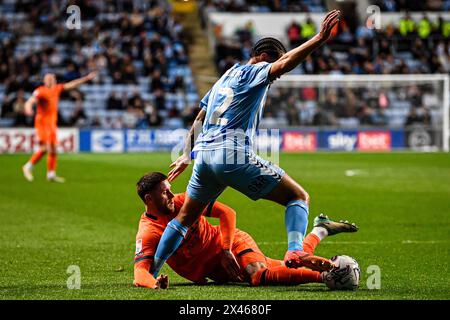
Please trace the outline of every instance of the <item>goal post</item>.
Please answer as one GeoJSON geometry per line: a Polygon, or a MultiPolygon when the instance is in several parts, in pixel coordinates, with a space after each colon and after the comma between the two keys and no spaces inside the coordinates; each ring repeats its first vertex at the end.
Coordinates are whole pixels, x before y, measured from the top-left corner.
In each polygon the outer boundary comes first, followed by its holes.
{"type": "Polygon", "coordinates": [[[443,145],[443,149],[445,152],[449,152],[450,136],[450,77],[448,74],[444,75],[444,89],[443,104],[444,102],[443,109],[443,137],[444,141],[443,145]]]}
{"type": "MultiPolygon", "coordinates": [[[[287,126],[308,127],[332,127],[336,129],[351,129],[355,130],[377,128],[387,130],[403,130],[405,137],[404,148],[423,151],[434,151],[438,150],[449,151],[450,127],[450,115],[449,111],[450,99],[450,83],[448,74],[409,74],[405,75],[286,75],[274,82],[269,92],[265,115],[279,119],[288,118],[287,126]],[[292,109],[298,110],[299,117],[297,118],[292,109]]],[[[272,120],[271,125],[277,125],[272,120]]]]}

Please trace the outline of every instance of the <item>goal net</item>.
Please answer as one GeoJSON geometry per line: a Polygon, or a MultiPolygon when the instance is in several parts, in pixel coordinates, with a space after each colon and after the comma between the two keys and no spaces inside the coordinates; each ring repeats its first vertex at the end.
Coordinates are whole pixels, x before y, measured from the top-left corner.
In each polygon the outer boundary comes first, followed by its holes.
{"type": "Polygon", "coordinates": [[[288,130],[309,130],[317,133],[318,149],[339,150],[384,150],[382,144],[390,144],[389,149],[408,149],[426,151],[449,150],[449,75],[416,75],[286,75],[274,82],[269,91],[261,127],[266,128],[284,128],[288,130]],[[346,142],[351,135],[355,138],[353,149],[346,142]]]}

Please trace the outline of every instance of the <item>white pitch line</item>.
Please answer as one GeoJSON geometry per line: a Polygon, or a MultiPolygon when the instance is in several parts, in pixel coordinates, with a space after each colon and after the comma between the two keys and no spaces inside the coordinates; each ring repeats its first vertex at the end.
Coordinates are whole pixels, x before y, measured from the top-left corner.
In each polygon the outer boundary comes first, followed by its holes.
{"type": "Polygon", "coordinates": [[[403,243],[401,244],[436,244],[443,243],[447,243],[450,241],[440,240],[432,240],[428,241],[414,240],[405,240],[401,242],[403,243]]]}
{"type": "MultiPolygon", "coordinates": [[[[350,244],[351,245],[371,245],[390,244],[394,243],[403,244],[439,244],[446,243],[450,242],[450,241],[440,240],[432,240],[428,241],[414,240],[391,241],[325,241],[320,243],[322,244],[321,245],[325,244],[340,245],[350,244]]],[[[259,245],[285,245],[288,243],[285,241],[276,241],[272,242],[258,242],[259,245]]]]}
{"type": "Polygon", "coordinates": [[[367,176],[368,174],[368,173],[362,170],[356,169],[350,169],[345,171],[345,175],[348,177],[352,177],[358,175],[367,176]]]}

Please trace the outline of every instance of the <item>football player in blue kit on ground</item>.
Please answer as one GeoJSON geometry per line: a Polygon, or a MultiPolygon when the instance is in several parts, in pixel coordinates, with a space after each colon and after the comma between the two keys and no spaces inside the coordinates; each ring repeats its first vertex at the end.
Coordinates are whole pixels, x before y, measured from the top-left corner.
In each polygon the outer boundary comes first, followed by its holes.
{"type": "MultiPolygon", "coordinates": [[[[332,268],[331,262],[327,259],[309,254],[303,250],[302,242],[307,229],[310,198],[305,190],[279,167],[261,158],[254,153],[252,142],[262,114],[267,92],[271,83],[282,75],[292,70],[329,39],[332,29],[339,21],[341,11],[333,10],[327,14],[322,23],[320,32],[302,45],[287,52],[281,42],[273,38],[263,38],[254,45],[251,58],[246,65],[235,64],[219,79],[200,102],[201,109],[186,139],[184,154],[171,165],[172,169],[168,176],[170,182],[186,169],[194,154],[195,164],[187,189],[186,200],[178,215],[169,222],[162,236],[155,254],[152,270],[155,279],[164,263],[180,245],[189,228],[229,185],[254,200],[265,199],[273,201],[285,207],[285,221],[288,238],[288,249],[284,259],[285,265],[291,268],[306,267],[318,271],[324,271],[332,268]]],[[[235,258],[229,250],[223,253],[233,262],[230,268],[239,268],[235,258]]]]}

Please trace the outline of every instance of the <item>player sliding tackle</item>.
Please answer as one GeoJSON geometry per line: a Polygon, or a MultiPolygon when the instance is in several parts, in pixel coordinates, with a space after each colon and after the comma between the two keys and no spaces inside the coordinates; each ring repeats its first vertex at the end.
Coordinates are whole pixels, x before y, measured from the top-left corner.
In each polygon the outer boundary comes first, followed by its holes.
{"type": "MultiPolygon", "coordinates": [[[[206,283],[208,278],[220,283],[231,282],[247,282],[253,285],[267,285],[276,284],[293,285],[307,283],[324,283],[326,272],[318,272],[303,268],[297,269],[288,269],[282,261],[269,258],[262,253],[250,235],[236,228],[236,214],[233,209],[219,202],[213,202],[201,214],[200,218],[192,225],[182,244],[168,261],[169,266],[180,275],[187,279],[200,284],[206,283]],[[212,226],[204,216],[214,217],[220,219],[220,226],[212,226]],[[236,265],[229,260],[229,251],[236,257],[236,265]]],[[[185,194],[173,194],[166,175],[155,172],[144,175],[137,184],[137,192],[145,205],[145,211],[140,220],[136,241],[134,280],[134,285],[151,288],[168,288],[168,276],[160,276],[156,279],[149,271],[154,263],[154,255],[162,233],[168,222],[178,214],[186,198],[185,194]]],[[[304,250],[313,255],[316,247],[326,236],[344,232],[353,232],[357,230],[356,226],[342,222],[335,222],[322,215],[314,219],[314,227],[311,233],[307,235],[303,243],[304,250]]]]}
{"type": "MultiPolygon", "coordinates": [[[[271,38],[263,38],[254,45],[251,58],[246,65],[235,64],[216,82],[200,103],[201,109],[187,138],[184,154],[171,165],[173,168],[169,174],[170,182],[185,170],[191,159],[191,148],[194,143],[195,166],[187,188],[186,199],[178,215],[169,222],[162,236],[155,255],[153,272],[155,277],[164,263],[176,250],[186,235],[188,230],[199,217],[206,207],[212,202],[229,186],[241,192],[254,200],[263,198],[273,201],[285,207],[285,221],[288,237],[288,249],[284,259],[285,265],[291,268],[306,267],[320,271],[331,269],[333,264],[327,259],[314,256],[304,249],[303,242],[307,228],[310,197],[306,191],[280,168],[256,155],[252,149],[252,141],[260,119],[267,92],[271,83],[280,76],[290,71],[305,60],[307,56],[326,42],[330,36],[332,28],[339,21],[340,11],[334,10],[326,15],[319,33],[302,45],[288,52],[278,40],[271,38]],[[203,126],[197,140],[196,134],[198,126],[203,126]]],[[[233,254],[230,250],[227,255],[230,261],[236,261],[233,254]]]]}
{"type": "Polygon", "coordinates": [[[43,156],[48,152],[47,161],[47,180],[54,182],[65,182],[64,178],[56,176],[57,133],[58,102],[60,94],[65,90],[72,90],[96,77],[97,72],[92,72],[86,76],[63,84],[57,84],[55,75],[51,73],[44,74],[44,85],[37,88],[29,99],[25,102],[25,113],[29,116],[33,116],[33,105],[37,103],[37,110],[35,120],[35,127],[39,142],[39,149],[34,153],[30,159],[22,168],[25,178],[29,181],[33,181],[33,177],[32,170],[34,165],[38,163],[43,156]]]}

